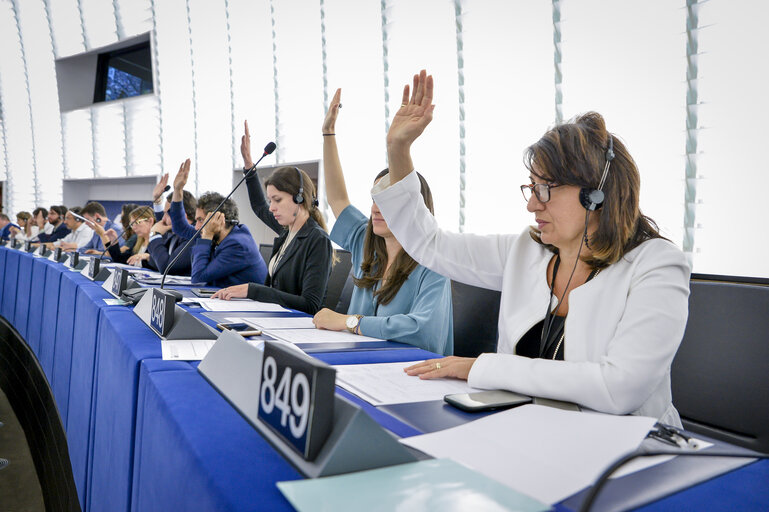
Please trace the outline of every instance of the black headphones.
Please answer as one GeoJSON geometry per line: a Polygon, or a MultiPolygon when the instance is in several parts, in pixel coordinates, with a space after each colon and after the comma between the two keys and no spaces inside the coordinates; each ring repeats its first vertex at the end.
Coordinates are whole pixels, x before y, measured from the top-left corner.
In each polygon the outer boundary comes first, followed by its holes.
{"type": "MultiPolygon", "coordinates": [[[[304,203],[303,188],[303,176],[302,172],[298,167],[294,167],[297,172],[299,179],[300,184],[298,193],[292,197],[295,204],[300,204],[304,203]]],[[[318,200],[314,195],[312,201],[312,205],[316,207],[320,204],[318,200]]]]}
{"type": "Polygon", "coordinates": [[[608,145],[605,156],[606,158],[605,166],[603,172],[599,185],[597,189],[583,188],[580,191],[579,198],[580,202],[585,209],[592,211],[600,209],[605,199],[605,195],[602,189],[605,183],[610,165],[615,156],[613,149],[613,139],[610,133],[608,135],[608,145]]]}

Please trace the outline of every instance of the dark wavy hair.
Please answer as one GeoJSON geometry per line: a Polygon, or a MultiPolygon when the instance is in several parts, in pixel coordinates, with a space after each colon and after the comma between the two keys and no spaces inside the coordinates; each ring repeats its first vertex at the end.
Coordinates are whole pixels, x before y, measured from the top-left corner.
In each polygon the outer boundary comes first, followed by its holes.
{"type": "MultiPolygon", "coordinates": [[[[611,163],[603,189],[605,197],[602,207],[594,212],[598,215],[598,228],[590,236],[588,241],[592,254],[581,258],[593,268],[602,268],[616,262],[628,252],[647,240],[662,237],[655,222],[639,210],[640,175],[637,167],[623,142],[612,133],[614,157],[611,163]]],[[[527,149],[524,155],[524,164],[531,173],[542,179],[559,184],[597,189],[604,169],[609,138],[603,117],[595,112],[587,112],[549,130],[534,144],[527,149]]],[[[542,243],[539,229],[531,226],[530,235],[535,241],[546,246],[555,254],[558,248],[542,243]]]]}
{"type": "MultiPolygon", "coordinates": [[[[208,213],[213,212],[216,208],[225,198],[223,195],[215,192],[206,192],[198,198],[196,207],[208,213]]],[[[230,227],[239,223],[239,211],[235,201],[230,198],[225,201],[222,207],[219,211],[224,214],[226,227],[230,227]]]]}
{"type": "Polygon", "coordinates": [[[305,171],[293,166],[285,166],[277,169],[265,180],[264,186],[272,185],[279,191],[287,193],[293,197],[299,193],[300,181],[298,171],[302,174],[302,185],[304,201],[299,206],[308,211],[310,216],[324,231],[328,232],[326,222],[317,206],[313,203],[317,198],[315,186],[310,177],[305,171]]]}
{"type": "MultiPolygon", "coordinates": [[[[384,238],[374,233],[372,220],[369,218],[364,240],[363,257],[361,268],[363,274],[361,278],[354,278],[355,285],[365,289],[372,288],[383,279],[388,257],[386,245],[384,238]]],[[[405,250],[401,250],[391,266],[390,275],[385,285],[374,292],[374,297],[380,305],[385,305],[392,301],[412,271],[419,265],[405,250]]],[[[429,211],[434,214],[433,200],[430,188],[423,176],[417,173],[420,183],[420,192],[429,211]]],[[[389,173],[389,169],[384,169],[375,177],[375,182],[389,173]]]]}
{"type": "MultiPolygon", "coordinates": [[[[197,206],[197,200],[191,192],[184,190],[183,193],[182,205],[185,212],[185,215],[189,221],[193,224],[195,223],[195,213],[197,206]]],[[[166,199],[170,204],[173,200],[173,192],[171,192],[166,196],[166,199]]]]}

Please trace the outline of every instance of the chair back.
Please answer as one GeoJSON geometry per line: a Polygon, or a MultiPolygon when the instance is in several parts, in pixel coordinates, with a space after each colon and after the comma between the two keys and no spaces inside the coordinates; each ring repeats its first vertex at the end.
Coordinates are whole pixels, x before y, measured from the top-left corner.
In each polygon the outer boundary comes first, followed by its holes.
{"type": "Polygon", "coordinates": [[[269,262],[271,257],[273,245],[271,244],[259,244],[259,250],[267,266],[268,265],[269,267],[269,262]]]}
{"type": "Polygon", "coordinates": [[[671,368],[673,402],[681,415],[684,427],[690,430],[761,452],[769,453],[769,280],[693,274],[690,282],[689,315],[684,337],[671,368]]]}
{"type": "MultiPolygon", "coordinates": [[[[325,304],[329,308],[341,313],[347,313],[347,307],[343,311],[336,309],[343,291],[347,279],[351,272],[351,255],[349,251],[339,249],[335,251],[338,260],[331,270],[331,274],[328,281],[325,304]]],[[[347,303],[349,307],[349,297],[347,303]]]]}
{"type": "Polygon", "coordinates": [[[453,313],[454,351],[454,356],[475,357],[482,353],[495,352],[497,347],[498,323],[501,293],[499,291],[476,287],[451,280],[453,313]]]}

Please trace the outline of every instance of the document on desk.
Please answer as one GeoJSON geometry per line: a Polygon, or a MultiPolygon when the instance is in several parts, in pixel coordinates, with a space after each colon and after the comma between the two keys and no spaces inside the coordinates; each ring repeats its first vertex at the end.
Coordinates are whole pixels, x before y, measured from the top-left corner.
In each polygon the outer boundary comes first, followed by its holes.
{"type": "Polygon", "coordinates": [[[192,301],[199,303],[205,309],[209,311],[248,311],[271,312],[285,312],[291,311],[277,304],[255,301],[248,299],[237,299],[228,301],[219,299],[203,298],[197,298],[192,301]]]}
{"type": "Polygon", "coordinates": [[[368,510],[424,510],[457,511],[477,510],[499,512],[513,510],[524,512],[545,511],[551,509],[547,505],[515,491],[464,466],[447,459],[421,461],[342,475],[312,479],[278,482],[277,486],[290,503],[300,512],[319,510],[317,505],[322,504],[322,509],[340,512],[368,510]]]}
{"type": "MultiPolygon", "coordinates": [[[[317,344],[328,343],[351,342],[355,343],[378,342],[387,341],[382,339],[353,334],[346,331],[334,331],[318,329],[294,328],[285,329],[277,328],[273,328],[264,330],[270,335],[288,342],[298,344],[317,344]]],[[[249,323],[257,323],[263,319],[250,319],[249,323]]]]}
{"type": "Polygon", "coordinates": [[[203,359],[217,340],[213,339],[200,339],[198,340],[161,340],[162,356],[162,360],[171,360],[198,361],[203,359]]]}
{"type": "Polygon", "coordinates": [[[312,317],[260,317],[256,318],[252,317],[233,317],[227,318],[227,321],[233,323],[246,323],[263,330],[304,329],[315,329],[312,317]]]}
{"type": "Polygon", "coordinates": [[[466,381],[455,379],[442,379],[422,380],[417,377],[407,375],[403,370],[407,367],[417,363],[407,362],[354,365],[341,365],[333,367],[337,370],[336,384],[374,405],[383,405],[440,400],[447,394],[476,392],[481,390],[469,386],[466,381]]]}
{"type": "Polygon", "coordinates": [[[401,443],[417,449],[437,458],[450,458],[514,489],[549,504],[555,504],[590,485],[615,459],[638,448],[657,419],[637,416],[625,416],[569,411],[531,404],[498,413],[455,427],[434,433],[402,439],[401,443]]]}

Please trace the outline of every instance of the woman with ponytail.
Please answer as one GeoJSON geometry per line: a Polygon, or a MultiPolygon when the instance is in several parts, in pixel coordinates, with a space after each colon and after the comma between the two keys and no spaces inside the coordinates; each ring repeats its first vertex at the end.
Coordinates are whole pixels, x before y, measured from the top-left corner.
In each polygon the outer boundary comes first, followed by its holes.
{"type": "MultiPolygon", "coordinates": [[[[264,223],[279,235],[274,239],[272,254],[267,264],[269,272],[264,283],[250,283],[225,288],[214,294],[213,298],[229,299],[247,297],[254,300],[273,303],[314,315],[322,306],[325,296],[333,259],[333,252],[325,222],[319,210],[315,188],[307,173],[294,166],[279,167],[265,182],[266,196],[255,170],[248,176],[246,181],[249,197],[253,211],[264,223]]],[[[251,157],[250,136],[246,122],[241,148],[246,173],[254,167],[251,157]]]]}
{"type": "MultiPolygon", "coordinates": [[[[335,124],[340,107],[341,89],[336,92],[329,107],[323,126],[324,152],[324,173],[329,204],[337,220],[330,235],[333,241],[351,252],[355,284],[349,308],[345,314],[323,309],[314,318],[315,327],[333,330],[347,330],[359,334],[411,344],[440,354],[449,355],[453,353],[453,324],[450,280],[420,265],[407,253],[389,229],[376,204],[372,203],[371,214],[368,218],[351,204],[348,196],[336,143],[335,124]]],[[[433,201],[429,186],[424,178],[419,176],[421,197],[426,207],[433,213],[433,201]]],[[[385,169],[376,176],[375,183],[389,173],[385,169]]]]}

